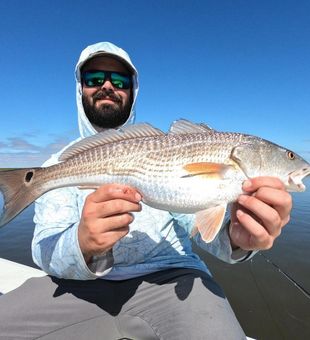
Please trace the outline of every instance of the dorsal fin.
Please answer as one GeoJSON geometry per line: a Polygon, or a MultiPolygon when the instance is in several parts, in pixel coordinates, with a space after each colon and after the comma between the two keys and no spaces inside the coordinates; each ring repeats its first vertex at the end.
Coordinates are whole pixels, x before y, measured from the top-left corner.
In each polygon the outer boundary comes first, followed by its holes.
{"type": "Polygon", "coordinates": [[[201,132],[205,133],[213,130],[207,125],[202,123],[200,124],[196,124],[184,119],[179,119],[181,120],[174,121],[170,128],[169,133],[176,134],[196,133],[201,133],[201,132]]]}
{"type": "Polygon", "coordinates": [[[141,123],[139,124],[131,125],[118,130],[112,129],[107,130],[86,138],[74,144],[64,151],[59,157],[59,161],[64,161],[82,152],[98,146],[118,141],[129,139],[146,137],[164,135],[162,131],[146,123],[141,123]]]}

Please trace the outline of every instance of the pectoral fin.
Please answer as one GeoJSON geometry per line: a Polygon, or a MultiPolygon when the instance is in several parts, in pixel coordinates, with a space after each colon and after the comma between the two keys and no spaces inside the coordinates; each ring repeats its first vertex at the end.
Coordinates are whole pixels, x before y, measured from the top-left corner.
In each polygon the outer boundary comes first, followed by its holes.
{"type": "Polygon", "coordinates": [[[200,163],[195,163],[185,164],[184,168],[188,174],[182,177],[199,176],[205,176],[209,177],[222,178],[224,174],[231,166],[231,165],[217,163],[205,162],[198,162],[200,163]]]}
{"type": "Polygon", "coordinates": [[[194,236],[198,231],[201,235],[201,238],[207,243],[212,242],[218,233],[223,223],[224,218],[227,206],[228,205],[225,204],[210,208],[205,210],[197,212],[196,217],[195,224],[191,236],[194,236]]]}

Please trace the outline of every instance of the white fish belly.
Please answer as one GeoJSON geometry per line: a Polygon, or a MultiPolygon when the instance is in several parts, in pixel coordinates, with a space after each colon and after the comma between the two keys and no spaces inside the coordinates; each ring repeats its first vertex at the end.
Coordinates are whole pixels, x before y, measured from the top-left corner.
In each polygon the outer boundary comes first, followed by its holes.
{"type": "Polygon", "coordinates": [[[155,208],[166,210],[173,212],[188,213],[193,213],[214,206],[235,201],[238,195],[242,193],[242,182],[215,181],[209,181],[196,179],[189,181],[185,184],[180,181],[173,181],[164,185],[160,183],[153,186],[145,186],[142,190],[144,202],[149,205],[155,208]]]}

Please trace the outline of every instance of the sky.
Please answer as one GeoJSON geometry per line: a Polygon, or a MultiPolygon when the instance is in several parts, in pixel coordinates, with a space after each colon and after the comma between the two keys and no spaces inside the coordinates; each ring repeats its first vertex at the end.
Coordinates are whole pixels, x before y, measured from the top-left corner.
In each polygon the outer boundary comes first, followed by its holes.
{"type": "Polygon", "coordinates": [[[80,53],[87,45],[101,41],[110,41],[126,50],[139,71],[140,89],[136,108],[138,122],[147,122],[166,131],[174,120],[184,118],[196,122],[204,122],[216,130],[242,132],[257,135],[293,150],[310,161],[310,1],[242,0],[228,1],[190,0],[142,0],[96,1],[68,0],[38,1],[0,0],[0,118],[0,168],[40,166],[51,155],[78,136],[75,96],[74,68],[80,53]]]}

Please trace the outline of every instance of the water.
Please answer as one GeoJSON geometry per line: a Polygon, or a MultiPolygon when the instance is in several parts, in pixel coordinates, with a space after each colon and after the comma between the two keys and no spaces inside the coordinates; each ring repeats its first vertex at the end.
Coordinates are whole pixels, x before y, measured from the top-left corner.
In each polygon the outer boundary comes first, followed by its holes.
{"type": "Polygon", "coordinates": [[[223,288],[241,324],[247,335],[257,339],[287,339],[306,340],[310,339],[310,229],[310,180],[304,182],[309,188],[307,192],[293,194],[294,207],[292,213],[290,222],[283,230],[281,235],[276,241],[272,249],[258,254],[251,260],[245,263],[234,265],[229,265],[200,252],[200,256],[207,262],[214,276],[223,288]]]}
{"type": "Polygon", "coordinates": [[[34,267],[37,267],[32,260],[31,253],[31,244],[34,227],[33,219],[34,211],[33,205],[31,205],[13,220],[4,227],[0,229],[0,258],[8,259],[16,262],[34,267]]]}
{"type": "MultiPolygon", "coordinates": [[[[196,249],[199,254],[208,264],[216,279],[223,288],[241,324],[247,335],[257,339],[302,339],[310,339],[310,212],[310,179],[304,183],[309,187],[307,192],[293,194],[294,206],[290,223],[285,228],[272,249],[262,252],[255,256],[253,260],[241,264],[231,265],[222,262],[196,249]]],[[[0,230],[0,258],[4,258],[24,264],[35,267],[31,257],[31,242],[34,225],[32,221],[33,213],[33,206],[31,206],[6,226],[0,230]]]]}

